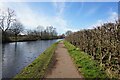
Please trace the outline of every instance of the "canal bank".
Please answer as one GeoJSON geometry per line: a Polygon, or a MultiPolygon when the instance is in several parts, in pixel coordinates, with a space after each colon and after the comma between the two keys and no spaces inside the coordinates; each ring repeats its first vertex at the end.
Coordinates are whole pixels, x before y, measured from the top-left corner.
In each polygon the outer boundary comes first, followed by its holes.
{"type": "Polygon", "coordinates": [[[69,53],[65,47],[64,43],[62,42],[64,41],[60,41],[53,44],[53,45],[48,48],[37,58],[30,64],[26,67],[18,74],[12,79],[23,79],[21,78],[29,79],[27,78],[32,79],[42,79],[57,78],[83,78],[83,76],[79,73],[72,60],[69,54],[69,53]]]}
{"type": "Polygon", "coordinates": [[[57,42],[61,39],[57,39],[55,40],[42,40],[38,41],[24,42],[20,42],[14,43],[16,42],[2,44],[2,64],[3,62],[2,67],[2,78],[11,78],[15,76],[17,74],[25,67],[31,63],[33,61],[42,53],[49,47],[56,42],[57,42]]]}
{"type": "Polygon", "coordinates": [[[90,56],[83,52],[82,52],[77,48],[73,45],[66,41],[62,41],[55,43],[50,47],[47,49],[37,58],[30,64],[26,67],[17,75],[12,79],[19,78],[30,78],[39,79],[58,78],[70,78],[87,79],[94,79],[98,78],[103,79],[108,78],[108,77],[105,73],[103,69],[98,65],[97,64],[90,56]]]}
{"type": "Polygon", "coordinates": [[[56,47],[58,43],[59,42],[57,42],[53,44],[48,48],[39,56],[30,64],[26,67],[18,74],[12,79],[19,78],[44,78],[44,76],[46,72],[48,69],[48,67],[50,63],[53,59],[54,53],[56,49],[56,47]]]}

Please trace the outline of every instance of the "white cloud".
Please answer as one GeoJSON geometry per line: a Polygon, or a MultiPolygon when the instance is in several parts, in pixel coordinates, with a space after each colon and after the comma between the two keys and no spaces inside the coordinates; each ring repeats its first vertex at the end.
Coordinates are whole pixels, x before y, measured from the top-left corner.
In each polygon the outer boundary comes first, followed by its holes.
{"type": "Polygon", "coordinates": [[[5,3],[1,2],[0,3],[0,8],[5,8],[5,3]]]}
{"type": "Polygon", "coordinates": [[[101,19],[97,20],[98,21],[94,24],[93,24],[89,27],[87,28],[90,29],[91,29],[97,26],[101,26],[102,24],[110,22],[115,23],[115,20],[118,20],[118,13],[116,12],[112,12],[114,11],[110,12],[109,13],[108,12],[109,16],[106,20],[101,19]]]}
{"type": "MultiPolygon", "coordinates": [[[[76,15],[80,15],[82,10],[83,10],[84,4],[84,2],[81,2],[79,8],[79,9],[76,15]]],[[[84,0],[82,0],[82,1],[83,1],[84,0]]]]}
{"type": "Polygon", "coordinates": [[[32,10],[28,4],[24,3],[11,3],[13,4],[9,3],[0,3],[0,8],[4,7],[8,7],[14,10],[15,10],[17,16],[20,21],[24,24],[25,28],[29,29],[33,29],[37,27],[39,25],[45,26],[44,27],[44,28],[49,25],[51,25],[55,27],[60,34],[66,32],[67,30],[71,30],[75,31],[75,29],[70,29],[68,23],[62,16],[62,15],[64,11],[65,4],[63,3],[55,3],[54,5],[56,9],[60,9],[55,13],[58,14],[54,16],[50,16],[40,13],[42,14],[35,12],[37,11],[32,10]]]}
{"type": "Polygon", "coordinates": [[[54,24],[58,25],[59,26],[59,30],[63,30],[63,32],[65,32],[69,30],[73,31],[73,32],[78,30],[73,28],[68,28],[70,27],[67,22],[67,21],[62,18],[58,16],[55,18],[55,20],[54,24]]]}
{"type": "Polygon", "coordinates": [[[67,21],[67,19],[66,21],[63,17],[64,11],[66,7],[65,2],[65,0],[63,2],[59,2],[56,0],[51,0],[53,1],[53,5],[56,10],[56,15],[58,16],[55,17],[55,21],[53,22],[57,27],[58,25],[57,29],[58,27],[58,30],[63,30],[61,31],[65,32],[69,30],[73,31],[74,32],[79,30],[74,28],[68,28],[70,27],[67,21]]]}
{"type": "Polygon", "coordinates": [[[93,29],[95,27],[100,26],[104,23],[107,23],[105,21],[101,20],[97,20],[95,24],[90,25],[87,29],[93,29]]]}
{"type": "Polygon", "coordinates": [[[100,7],[95,6],[97,7],[90,8],[84,15],[87,17],[93,15],[94,15],[94,14],[98,9],[100,7]]]}
{"type": "Polygon", "coordinates": [[[55,2],[56,1],[54,0],[54,2],[53,2],[52,2],[54,7],[56,11],[57,16],[62,16],[62,15],[64,12],[65,6],[65,2],[55,2]]]}
{"type": "Polygon", "coordinates": [[[111,11],[110,16],[108,19],[109,21],[114,22],[116,20],[118,20],[118,13],[116,12],[112,12],[111,11]]]}
{"type": "Polygon", "coordinates": [[[98,8],[92,8],[94,9],[90,9],[87,13],[87,15],[90,15],[95,13],[97,9],[98,8]]]}
{"type": "MultiPolygon", "coordinates": [[[[53,0],[53,5],[56,10],[56,15],[54,19],[56,20],[52,23],[57,26],[59,27],[57,27],[60,32],[61,29],[61,32],[65,32],[69,30],[73,31],[77,31],[79,29],[69,28],[70,27],[67,21],[67,19],[66,21],[63,17],[64,11],[66,7],[65,2],[58,2],[55,0],[53,0]]],[[[65,1],[66,0],[64,0],[64,1],[65,1]]]]}

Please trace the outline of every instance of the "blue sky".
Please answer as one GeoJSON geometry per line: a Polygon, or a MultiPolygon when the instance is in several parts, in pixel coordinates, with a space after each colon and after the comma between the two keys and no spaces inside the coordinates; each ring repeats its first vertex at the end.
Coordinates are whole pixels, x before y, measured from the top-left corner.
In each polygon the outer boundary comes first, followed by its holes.
{"type": "Polygon", "coordinates": [[[17,16],[20,21],[24,24],[26,29],[34,29],[39,25],[43,26],[44,27],[51,25],[57,28],[57,32],[60,34],[64,33],[68,30],[77,31],[83,29],[90,29],[94,27],[103,23],[110,22],[114,22],[115,19],[117,19],[118,13],[118,3],[116,2],[13,2],[9,2],[5,3],[0,3],[0,6],[1,8],[8,7],[14,10],[15,10],[17,16]]]}

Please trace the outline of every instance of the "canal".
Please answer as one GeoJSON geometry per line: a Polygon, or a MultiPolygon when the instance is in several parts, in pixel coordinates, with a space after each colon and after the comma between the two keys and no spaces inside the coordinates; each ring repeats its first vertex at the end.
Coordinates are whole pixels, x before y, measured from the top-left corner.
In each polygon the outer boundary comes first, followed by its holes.
{"type": "Polygon", "coordinates": [[[36,58],[47,48],[52,44],[60,40],[58,39],[56,40],[46,40],[34,41],[24,42],[20,42],[14,43],[16,42],[11,43],[7,43],[2,45],[2,78],[11,78],[13,77],[20,72],[23,68],[29,64],[36,58]]]}

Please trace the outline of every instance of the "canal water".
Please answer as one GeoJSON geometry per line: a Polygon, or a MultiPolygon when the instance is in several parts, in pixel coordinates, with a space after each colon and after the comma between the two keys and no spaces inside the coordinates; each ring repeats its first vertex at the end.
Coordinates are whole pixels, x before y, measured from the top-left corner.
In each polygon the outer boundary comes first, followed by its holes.
{"type": "Polygon", "coordinates": [[[20,42],[14,43],[16,42],[11,43],[7,43],[2,45],[2,78],[11,78],[13,77],[20,72],[23,68],[29,64],[36,58],[47,48],[52,44],[60,40],[58,39],[56,40],[44,40],[36,41],[24,42],[20,42]]]}

